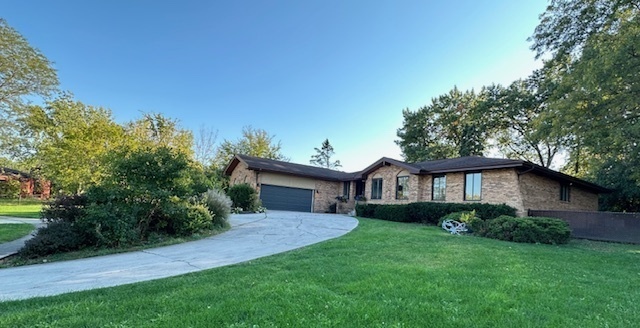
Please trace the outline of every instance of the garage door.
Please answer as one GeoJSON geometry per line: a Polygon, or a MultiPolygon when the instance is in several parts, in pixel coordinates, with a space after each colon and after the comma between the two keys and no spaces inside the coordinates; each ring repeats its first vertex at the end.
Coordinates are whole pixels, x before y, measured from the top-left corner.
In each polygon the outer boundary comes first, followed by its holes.
{"type": "Polygon", "coordinates": [[[288,211],[311,212],[312,202],[313,190],[307,189],[295,188],[262,184],[261,187],[260,196],[263,206],[270,210],[283,210],[288,211]]]}

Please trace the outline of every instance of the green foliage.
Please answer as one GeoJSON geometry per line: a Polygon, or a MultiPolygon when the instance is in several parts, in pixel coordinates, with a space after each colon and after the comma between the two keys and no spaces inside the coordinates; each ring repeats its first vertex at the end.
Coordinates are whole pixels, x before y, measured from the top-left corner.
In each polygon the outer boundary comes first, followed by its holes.
{"type": "Polygon", "coordinates": [[[533,48],[539,56],[550,53],[551,57],[546,66],[558,73],[559,83],[552,102],[546,111],[545,117],[552,127],[548,133],[569,138],[569,164],[563,169],[567,172],[614,189],[614,193],[605,196],[600,209],[636,211],[640,210],[640,153],[637,142],[640,138],[640,105],[637,88],[640,84],[638,46],[640,42],[640,8],[637,1],[623,0],[603,0],[599,1],[585,0],[554,0],[543,15],[533,37],[533,48]]]}
{"type": "Polygon", "coordinates": [[[402,222],[415,222],[436,225],[442,217],[448,214],[458,212],[468,212],[475,211],[477,217],[485,219],[492,219],[502,215],[516,216],[516,209],[504,204],[498,205],[479,203],[468,204],[452,203],[419,202],[402,205],[357,204],[355,213],[359,216],[402,222]]]}
{"type": "Polygon", "coordinates": [[[183,154],[189,158],[193,158],[194,154],[193,149],[193,137],[192,132],[181,128],[177,120],[166,117],[158,113],[144,113],[142,118],[126,124],[124,128],[126,132],[128,145],[132,150],[143,149],[167,148],[183,154]]]}
{"type": "Polygon", "coordinates": [[[246,211],[254,212],[259,205],[258,202],[258,198],[256,190],[252,188],[249,184],[244,183],[242,184],[237,184],[229,188],[228,192],[227,192],[235,208],[241,208],[246,211]]]}
{"type": "Polygon", "coordinates": [[[88,106],[80,102],[72,100],[68,95],[64,97],[47,102],[45,107],[35,106],[29,106],[20,120],[22,130],[24,134],[31,136],[29,147],[33,149],[35,160],[41,164],[43,175],[51,179],[55,184],[57,188],[69,194],[83,192],[91,185],[101,182],[107,173],[107,164],[104,157],[122,147],[124,143],[124,132],[122,127],[115,122],[110,111],[104,108],[88,106]]]}
{"type": "Polygon", "coordinates": [[[70,196],[61,194],[46,204],[43,209],[42,214],[42,219],[48,224],[40,229],[39,228],[35,237],[26,242],[24,247],[20,250],[18,255],[23,258],[34,258],[62,252],[74,251],[86,246],[91,243],[91,237],[92,231],[88,229],[84,222],[86,218],[86,208],[88,201],[87,197],[83,195],[74,195],[70,196]]]}
{"type": "Polygon", "coordinates": [[[481,155],[486,146],[486,141],[492,130],[491,122],[485,114],[480,112],[478,102],[486,96],[486,90],[483,89],[479,95],[472,91],[462,92],[455,87],[450,92],[433,99],[430,105],[422,107],[416,111],[404,110],[403,114],[404,118],[403,125],[396,133],[399,138],[396,142],[401,148],[406,161],[415,162],[462,156],[481,155]]]}
{"type": "Polygon", "coordinates": [[[173,211],[168,213],[171,217],[169,230],[171,235],[186,236],[198,232],[212,228],[212,223],[213,221],[212,216],[209,211],[204,205],[196,204],[190,204],[183,206],[175,206],[173,211]]]}
{"type": "Polygon", "coordinates": [[[50,61],[36,48],[32,47],[22,35],[10,26],[4,19],[0,18],[0,127],[0,157],[17,158],[24,155],[24,149],[20,146],[27,140],[27,136],[22,136],[17,120],[19,113],[25,104],[25,98],[34,96],[47,97],[57,90],[58,82],[57,74],[50,61]]]}
{"type": "Polygon", "coordinates": [[[484,112],[491,112],[497,128],[495,132],[496,145],[502,154],[510,158],[517,158],[533,162],[544,167],[550,167],[555,157],[564,147],[568,141],[568,136],[550,133],[552,127],[549,121],[543,116],[549,105],[550,97],[556,88],[557,78],[550,69],[535,70],[529,78],[517,80],[507,87],[496,86],[492,87],[493,97],[488,97],[479,105],[485,107],[484,112]]]}
{"type": "Polygon", "coordinates": [[[202,193],[206,188],[197,179],[199,167],[189,160],[185,153],[166,147],[159,147],[151,149],[140,149],[129,152],[123,152],[113,155],[107,175],[101,184],[92,186],[81,196],[60,196],[50,203],[43,212],[43,218],[54,225],[54,231],[50,232],[48,226],[42,229],[34,239],[34,247],[24,252],[31,258],[35,254],[47,255],[53,252],[73,250],[83,247],[124,247],[142,243],[151,236],[164,235],[182,236],[212,228],[213,222],[211,215],[205,206],[188,202],[189,197],[202,193]],[[73,240],[56,237],[64,229],[72,231],[73,240]]]}
{"type": "Polygon", "coordinates": [[[332,157],[334,153],[334,149],[327,138],[322,144],[322,148],[314,148],[316,154],[311,156],[310,164],[330,169],[334,169],[342,166],[339,160],[335,161],[331,161],[331,157],[332,157]]]}
{"type": "Polygon", "coordinates": [[[27,259],[63,252],[73,251],[79,249],[83,246],[81,237],[72,223],[63,221],[49,223],[46,227],[38,229],[36,236],[26,242],[24,247],[18,251],[18,256],[27,259]]]}
{"type": "Polygon", "coordinates": [[[219,146],[214,161],[214,166],[218,168],[224,168],[236,154],[240,154],[270,159],[288,161],[288,159],[281,152],[281,142],[273,143],[274,136],[270,135],[267,131],[260,129],[255,129],[250,126],[245,126],[242,131],[242,137],[235,141],[224,140],[219,146]]]}
{"type": "Polygon", "coordinates": [[[231,210],[233,203],[230,198],[223,191],[216,189],[211,189],[206,192],[202,196],[204,205],[207,207],[213,219],[213,223],[214,227],[219,227],[223,228],[229,226],[228,220],[231,210]]]}
{"type": "Polygon", "coordinates": [[[405,205],[382,205],[375,208],[373,217],[377,219],[400,222],[415,222],[409,215],[408,211],[408,207],[405,205]]]}
{"type": "Polygon", "coordinates": [[[564,244],[566,244],[570,239],[571,230],[566,222],[557,218],[529,217],[519,218],[503,215],[492,220],[486,221],[482,226],[475,226],[479,229],[473,230],[479,235],[484,237],[509,241],[524,243],[564,244]]]}
{"type": "Polygon", "coordinates": [[[21,187],[21,182],[17,179],[9,179],[5,181],[0,181],[0,198],[10,199],[14,199],[20,197],[21,187]]]}

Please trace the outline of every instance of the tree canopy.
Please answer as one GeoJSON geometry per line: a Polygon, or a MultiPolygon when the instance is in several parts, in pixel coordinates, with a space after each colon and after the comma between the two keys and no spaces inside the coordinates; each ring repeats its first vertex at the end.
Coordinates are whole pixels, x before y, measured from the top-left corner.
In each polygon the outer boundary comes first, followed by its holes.
{"type": "Polygon", "coordinates": [[[399,138],[396,142],[401,148],[405,160],[413,162],[463,156],[482,155],[488,143],[488,137],[493,129],[492,120],[482,114],[478,103],[488,95],[488,90],[484,89],[477,95],[473,90],[463,92],[456,87],[446,94],[433,98],[431,104],[420,108],[416,112],[408,109],[403,110],[404,121],[402,127],[396,131],[399,138]]]}
{"type": "Polygon", "coordinates": [[[19,128],[15,118],[25,109],[24,98],[28,96],[48,97],[56,90],[59,83],[56,72],[52,64],[38,49],[31,46],[25,38],[8,24],[4,19],[0,18],[0,127],[0,157],[5,157],[11,160],[15,157],[23,155],[22,150],[15,145],[22,143],[19,128]]]}
{"type": "Polygon", "coordinates": [[[274,142],[275,136],[269,134],[266,130],[260,129],[255,129],[250,126],[245,126],[242,131],[242,136],[234,142],[226,139],[219,145],[216,154],[214,164],[217,168],[224,168],[230,162],[234,155],[240,154],[277,160],[289,161],[281,152],[281,141],[274,142]]]}
{"type": "Polygon", "coordinates": [[[331,158],[334,154],[334,149],[327,138],[322,144],[321,148],[314,147],[316,154],[311,156],[310,164],[330,169],[334,169],[342,166],[339,160],[333,161],[332,162],[331,158]]]}
{"type": "Polygon", "coordinates": [[[552,110],[545,113],[552,126],[550,133],[568,138],[569,164],[564,170],[617,190],[604,198],[604,209],[640,211],[640,144],[640,56],[640,2],[629,0],[555,0],[550,4],[532,38],[534,42],[532,48],[538,55],[549,54],[553,57],[546,65],[559,72],[559,84],[553,96],[552,110]]]}

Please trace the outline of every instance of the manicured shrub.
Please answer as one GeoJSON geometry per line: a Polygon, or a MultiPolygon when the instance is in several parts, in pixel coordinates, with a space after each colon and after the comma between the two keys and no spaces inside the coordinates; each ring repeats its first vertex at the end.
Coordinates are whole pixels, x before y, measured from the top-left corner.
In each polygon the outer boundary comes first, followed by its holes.
{"type": "Polygon", "coordinates": [[[203,204],[207,207],[210,214],[213,220],[213,226],[219,228],[229,227],[228,219],[231,211],[232,204],[233,204],[229,196],[228,196],[223,192],[217,189],[210,189],[202,195],[202,200],[203,204]]]}
{"type": "Polygon", "coordinates": [[[567,223],[562,220],[554,218],[534,217],[528,217],[518,218],[503,215],[495,219],[483,222],[476,231],[476,234],[484,237],[509,241],[525,243],[564,244],[569,241],[571,232],[567,223]]]}
{"type": "Polygon", "coordinates": [[[205,206],[197,204],[191,204],[184,206],[176,207],[170,229],[173,235],[186,236],[205,230],[211,229],[213,222],[212,217],[209,211],[205,206]]]}
{"type": "Polygon", "coordinates": [[[474,203],[446,203],[424,202],[406,204],[409,208],[409,214],[413,222],[420,222],[430,224],[437,224],[442,217],[448,214],[456,212],[465,212],[476,211],[476,217],[487,220],[495,218],[501,215],[507,215],[516,216],[516,209],[504,204],[496,205],[492,204],[474,203]]]}
{"type": "Polygon", "coordinates": [[[406,205],[383,205],[381,206],[377,206],[374,211],[374,218],[383,220],[401,222],[411,222],[408,213],[406,205]]]}
{"type": "Polygon", "coordinates": [[[374,217],[375,209],[380,205],[376,204],[358,204],[356,207],[356,215],[361,217],[372,218],[374,217]]]}
{"type": "Polygon", "coordinates": [[[229,188],[227,193],[232,201],[234,207],[239,207],[246,211],[254,212],[259,205],[258,198],[256,190],[248,184],[244,183],[242,184],[237,184],[229,188]]]}
{"type": "Polygon", "coordinates": [[[78,250],[83,246],[81,237],[72,223],[63,221],[51,222],[45,227],[38,229],[36,236],[26,242],[24,247],[18,251],[18,256],[26,259],[58,253],[78,250]]]}
{"type": "Polygon", "coordinates": [[[403,205],[360,204],[356,206],[356,215],[364,217],[383,219],[389,216],[389,211],[394,211],[393,221],[406,222],[416,222],[428,224],[437,225],[441,218],[448,214],[456,212],[465,212],[476,211],[476,217],[484,219],[492,219],[502,215],[516,215],[516,209],[504,204],[499,205],[475,203],[471,204],[466,203],[462,204],[456,203],[420,202],[418,203],[411,203],[403,205]],[[390,210],[381,210],[380,213],[384,213],[384,218],[375,216],[379,207],[386,207],[389,206],[400,206],[406,208],[403,210],[394,209],[390,210]]]}

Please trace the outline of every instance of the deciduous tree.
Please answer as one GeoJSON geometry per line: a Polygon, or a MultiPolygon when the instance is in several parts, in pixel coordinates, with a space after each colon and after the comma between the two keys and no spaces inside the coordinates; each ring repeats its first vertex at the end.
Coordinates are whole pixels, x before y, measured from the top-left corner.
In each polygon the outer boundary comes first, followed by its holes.
{"type": "Polygon", "coordinates": [[[396,142],[401,148],[405,160],[414,162],[462,156],[481,155],[488,143],[488,138],[492,130],[491,119],[478,111],[478,103],[487,92],[484,88],[479,95],[472,91],[462,92],[455,86],[450,92],[433,99],[431,104],[420,108],[416,111],[406,109],[402,112],[404,117],[403,126],[396,132],[399,138],[396,142]]]}
{"type": "Polygon", "coordinates": [[[274,142],[274,136],[269,134],[266,130],[260,129],[255,129],[250,126],[245,126],[242,131],[242,137],[235,141],[231,141],[226,139],[221,143],[216,152],[215,165],[218,168],[224,168],[230,162],[234,155],[240,154],[278,160],[289,161],[281,152],[281,141],[274,142]]]}
{"type": "Polygon", "coordinates": [[[51,62],[38,49],[33,47],[22,35],[10,26],[4,19],[0,18],[0,127],[0,156],[8,157],[13,160],[24,155],[23,150],[20,146],[24,141],[21,137],[16,117],[24,112],[24,97],[47,97],[57,90],[58,82],[57,74],[51,62]]]}

